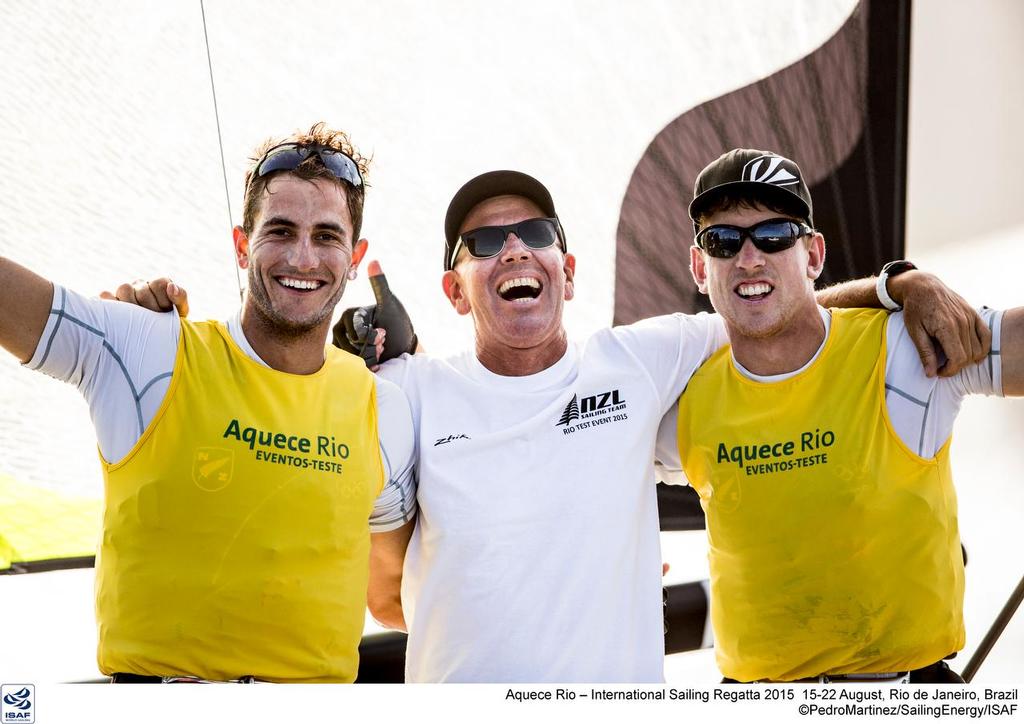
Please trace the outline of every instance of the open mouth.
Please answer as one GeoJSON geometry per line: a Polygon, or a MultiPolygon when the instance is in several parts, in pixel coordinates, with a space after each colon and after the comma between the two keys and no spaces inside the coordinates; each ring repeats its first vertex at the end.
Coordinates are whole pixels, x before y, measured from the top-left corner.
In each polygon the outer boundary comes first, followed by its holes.
{"type": "Polygon", "coordinates": [[[758,282],[756,283],[742,283],[735,288],[735,293],[742,298],[748,301],[758,301],[764,299],[773,292],[774,287],[766,282],[758,282]]]}
{"type": "Polygon", "coordinates": [[[303,279],[291,277],[279,276],[281,277],[274,277],[275,281],[280,285],[292,291],[303,293],[312,292],[317,290],[327,283],[323,281],[314,279],[303,279]]]}
{"type": "Polygon", "coordinates": [[[503,300],[517,302],[515,301],[523,302],[535,299],[539,296],[542,290],[542,285],[540,281],[531,277],[521,277],[507,280],[498,286],[498,294],[503,300]]]}

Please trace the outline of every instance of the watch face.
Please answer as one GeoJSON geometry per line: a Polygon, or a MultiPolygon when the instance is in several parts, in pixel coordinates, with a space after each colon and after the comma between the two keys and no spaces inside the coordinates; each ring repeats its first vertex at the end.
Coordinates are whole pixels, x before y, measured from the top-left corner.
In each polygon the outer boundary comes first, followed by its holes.
{"type": "Polygon", "coordinates": [[[914,270],[918,268],[911,262],[904,260],[899,260],[895,261],[892,261],[883,266],[882,271],[890,278],[910,270],[914,270]]]}

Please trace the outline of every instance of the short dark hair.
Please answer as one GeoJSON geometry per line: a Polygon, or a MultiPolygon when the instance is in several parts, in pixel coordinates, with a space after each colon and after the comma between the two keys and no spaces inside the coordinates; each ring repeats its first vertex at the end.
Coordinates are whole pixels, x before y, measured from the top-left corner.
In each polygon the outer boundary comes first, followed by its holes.
{"type": "Polygon", "coordinates": [[[370,160],[359,154],[344,131],[328,127],[325,122],[317,122],[306,132],[297,131],[287,138],[280,139],[270,138],[257,148],[250,159],[251,165],[245,176],[246,189],[243,204],[243,220],[242,227],[246,234],[251,234],[259,211],[264,191],[272,177],[286,173],[305,180],[326,179],[339,184],[345,193],[353,228],[353,244],[358,240],[361,228],[367,174],[370,160]],[[305,159],[296,169],[275,171],[252,180],[256,165],[271,148],[281,144],[291,142],[306,145],[321,145],[340,151],[351,158],[356,164],[364,181],[362,186],[355,186],[336,177],[331,171],[324,167],[318,156],[314,154],[305,159]]]}

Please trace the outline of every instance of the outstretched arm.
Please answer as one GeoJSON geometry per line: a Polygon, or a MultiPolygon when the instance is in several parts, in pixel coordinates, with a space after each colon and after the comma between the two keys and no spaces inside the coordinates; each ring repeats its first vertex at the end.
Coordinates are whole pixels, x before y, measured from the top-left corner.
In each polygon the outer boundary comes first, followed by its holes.
{"type": "Polygon", "coordinates": [[[31,359],[47,321],[53,296],[53,285],[45,279],[4,257],[0,257],[0,345],[24,363],[31,359]]]}
{"type": "MultiPolygon", "coordinates": [[[[950,289],[935,276],[918,270],[913,270],[889,279],[887,288],[891,297],[903,307],[907,330],[917,349],[927,376],[950,377],[969,365],[978,363],[986,357],[991,344],[991,333],[975,310],[959,295],[950,289]]],[[[880,307],[873,277],[841,283],[818,291],[816,295],[818,303],[826,307],[880,307]]]]}

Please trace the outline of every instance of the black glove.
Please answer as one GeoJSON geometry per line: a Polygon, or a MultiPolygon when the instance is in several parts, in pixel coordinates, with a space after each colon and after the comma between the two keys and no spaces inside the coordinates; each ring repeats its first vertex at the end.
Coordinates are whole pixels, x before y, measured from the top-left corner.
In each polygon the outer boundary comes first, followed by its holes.
{"type": "Polygon", "coordinates": [[[391,291],[383,273],[369,277],[377,304],[360,307],[347,308],[333,330],[333,342],[337,347],[363,358],[368,367],[400,356],[404,353],[414,353],[418,342],[410,319],[403,305],[391,291]],[[378,326],[386,330],[383,352],[380,359],[376,359],[375,339],[378,326]]]}

